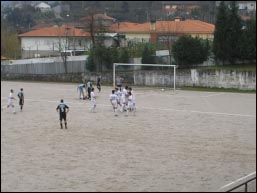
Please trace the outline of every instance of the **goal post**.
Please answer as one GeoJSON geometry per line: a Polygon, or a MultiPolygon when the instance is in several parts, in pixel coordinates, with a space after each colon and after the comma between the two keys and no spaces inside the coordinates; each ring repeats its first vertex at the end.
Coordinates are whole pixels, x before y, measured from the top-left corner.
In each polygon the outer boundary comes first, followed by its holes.
{"type": "Polygon", "coordinates": [[[113,63],[113,87],[115,87],[116,77],[116,66],[148,66],[163,67],[173,67],[174,69],[174,93],[176,90],[176,65],[172,65],[160,64],[137,64],[121,63],[113,63]]]}

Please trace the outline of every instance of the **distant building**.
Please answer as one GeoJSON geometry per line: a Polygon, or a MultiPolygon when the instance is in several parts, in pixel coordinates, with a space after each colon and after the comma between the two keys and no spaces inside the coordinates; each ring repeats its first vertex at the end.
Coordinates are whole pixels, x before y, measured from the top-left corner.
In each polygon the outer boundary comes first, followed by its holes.
{"type": "Polygon", "coordinates": [[[52,9],[54,12],[56,17],[59,18],[60,18],[61,13],[65,12],[69,12],[70,10],[70,5],[59,5],[52,8],[52,9]]]}
{"type": "Polygon", "coordinates": [[[23,34],[18,35],[21,41],[21,45],[23,50],[22,53],[22,58],[33,58],[38,57],[55,56],[59,56],[61,51],[68,50],[85,50],[89,49],[91,44],[90,41],[90,34],[79,29],[69,26],[64,25],[62,26],[46,27],[37,29],[23,34]]]}
{"type": "Polygon", "coordinates": [[[46,12],[51,11],[51,6],[43,2],[39,3],[39,4],[35,6],[35,8],[39,8],[41,11],[42,12],[46,12]]]}
{"type": "MultiPolygon", "coordinates": [[[[244,10],[248,12],[255,11],[256,11],[256,1],[236,1],[239,11],[242,10],[244,10]]],[[[221,2],[222,1],[216,1],[216,6],[219,6],[221,2]]],[[[225,3],[229,4],[229,1],[225,1],[225,3]]]]}
{"type": "Polygon", "coordinates": [[[239,11],[240,10],[255,11],[256,11],[256,1],[237,1],[239,11]]]}
{"type": "MultiPolygon", "coordinates": [[[[238,13],[243,20],[247,20],[249,17],[252,18],[256,18],[256,1],[236,1],[238,8],[238,13]]],[[[221,1],[216,1],[216,6],[219,6],[221,1]]],[[[229,4],[229,1],[225,1],[226,4],[229,4]]]]}
{"type": "Polygon", "coordinates": [[[177,11],[178,12],[181,14],[187,14],[191,13],[193,9],[200,8],[199,1],[162,1],[162,7],[163,11],[166,16],[174,15],[177,11]]]}
{"type": "MultiPolygon", "coordinates": [[[[62,26],[58,26],[38,28],[29,32],[22,34],[18,35],[21,41],[22,50],[22,58],[30,58],[43,57],[56,56],[60,56],[60,53],[69,50],[87,50],[91,48],[92,44],[91,37],[89,32],[84,32],[83,30],[75,28],[71,26],[64,25],[62,26]]],[[[120,47],[124,46],[125,36],[117,33],[103,33],[101,34],[96,34],[96,38],[99,37],[103,38],[103,42],[106,47],[120,47]]]]}
{"type": "Polygon", "coordinates": [[[198,37],[200,38],[212,40],[214,38],[214,34],[215,26],[212,24],[204,22],[197,20],[187,20],[183,21],[178,17],[173,21],[154,21],[141,24],[136,23],[124,22],[113,24],[109,29],[118,33],[126,36],[127,41],[132,42],[163,42],[169,40],[174,40],[174,41],[183,35],[190,35],[194,37],[198,37]]]}

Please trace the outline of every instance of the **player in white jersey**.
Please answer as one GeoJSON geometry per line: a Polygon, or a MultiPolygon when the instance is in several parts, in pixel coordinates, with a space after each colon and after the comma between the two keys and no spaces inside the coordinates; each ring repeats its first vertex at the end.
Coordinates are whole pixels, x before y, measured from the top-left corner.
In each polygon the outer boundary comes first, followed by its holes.
{"type": "Polygon", "coordinates": [[[93,104],[92,108],[91,108],[90,112],[95,112],[96,106],[96,96],[94,92],[94,88],[92,88],[91,91],[90,95],[91,99],[91,101],[93,104]]]}
{"type": "Polygon", "coordinates": [[[131,87],[129,87],[129,93],[130,91],[132,95],[133,107],[133,111],[135,115],[136,109],[136,98],[134,90],[133,91],[131,87]]]}
{"type": "Polygon", "coordinates": [[[11,88],[10,93],[8,97],[8,101],[7,106],[1,108],[1,110],[5,110],[3,109],[8,108],[11,106],[13,109],[13,113],[15,114],[16,113],[13,102],[13,98],[15,101],[15,98],[13,96],[13,88],[12,90],[11,88]]]}
{"type": "Polygon", "coordinates": [[[115,90],[112,90],[112,94],[110,96],[110,101],[113,107],[113,108],[115,115],[116,116],[117,116],[117,112],[116,112],[118,105],[118,97],[115,93],[115,90]]]}
{"type": "Polygon", "coordinates": [[[115,91],[116,96],[117,94],[117,100],[118,106],[119,104],[121,108],[121,99],[122,93],[116,86],[115,91]]]}
{"type": "Polygon", "coordinates": [[[122,90],[121,105],[122,105],[121,108],[121,112],[127,111],[126,110],[126,108],[128,100],[128,91],[127,93],[128,86],[124,86],[126,87],[122,90]]]}
{"type": "Polygon", "coordinates": [[[134,112],[133,97],[131,92],[128,92],[128,100],[127,111],[127,115],[128,117],[128,112],[134,112]]]}

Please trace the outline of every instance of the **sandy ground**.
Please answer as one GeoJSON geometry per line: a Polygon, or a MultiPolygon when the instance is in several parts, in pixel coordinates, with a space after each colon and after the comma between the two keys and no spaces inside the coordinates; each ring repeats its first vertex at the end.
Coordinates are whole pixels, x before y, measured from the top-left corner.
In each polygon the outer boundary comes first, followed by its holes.
{"type": "MultiPolygon", "coordinates": [[[[78,100],[77,84],[18,82],[1,81],[1,106],[6,105],[9,91],[12,87],[15,97],[22,86],[24,88],[25,98],[24,111],[13,115],[11,109],[5,109],[1,114],[1,191],[134,191],[216,191],[221,187],[256,170],[256,94],[244,94],[178,91],[174,94],[172,90],[163,92],[151,89],[135,88],[138,110],[135,116],[130,115],[126,117],[122,113],[116,118],[113,114],[108,97],[112,87],[103,87],[103,91],[97,94],[97,113],[89,113],[91,104],[88,100],[78,100]],[[62,97],[70,109],[68,116],[68,130],[59,129],[59,116],[55,109],[62,97]]],[[[18,111],[18,100],[15,100],[16,110],[18,111]]]]}

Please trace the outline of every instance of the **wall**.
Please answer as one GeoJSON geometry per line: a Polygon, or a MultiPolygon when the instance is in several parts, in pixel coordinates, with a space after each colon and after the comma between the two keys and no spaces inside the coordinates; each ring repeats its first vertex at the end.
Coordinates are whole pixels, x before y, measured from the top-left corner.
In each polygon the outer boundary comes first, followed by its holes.
{"type": "MultiPolygon", "coordinates": [[[[67,43],[68,48],[66,49],[78,49],[76,50],[85,49],[89,49],[91,45],[91,41],[90,38],[86,39],[82,37],[71,37],[73,38],[67,37],[21,37],[21,45],[23,49],[22,52],[22,58],[31,58],[35,57],[35,54],[40,54],[40,56],[59,55],[60,55],[60,51],[58,50],[64,50],[67,43]],[[81,43],[78,42],[80,41],[81,43]]],[[[58,28],[55,29],[58,31],[58,28]]]]}
{"type": "MultiPolygon", "coordinates": [[[[43,75],[60,74],[65,73],[64,63],[62,61],[58,62],[38,63],[19,64],[9,65],[1,65],[1,78],[5,74],[16,74],[17,76],[22,75],[34,74],[39,75],[43,75]]],[[[70,73],[81,73],[85,71],[85,61],[67,61],[67,72],[70,73]]]]}
{"type": "MultiPolygon", "coordinates": [[[[239,72],[241,71],[223,70],[200,70],[193,69],[189,70],[181,70],[176,73],[176,87],[193,86],[199,87],[220,88],[231,88],[245,90],[256,90],[256,72],[249,71],[239,72]]],[[[84,82],[88,80],[95,82],[97,78],[97,76],[101,76],[103,84],[112,85],[113,78],[112,77],[112,72],[96,73],[91,73],[87,72],[79,73],[78,70],[84,70],[83,65],[81,65],[81,68],[77,67],[73,67],[69,66],[68,70],[71,74],[55,74],[55,69],[58,69],[59,64],[59,73],[65,73],[61,65],[56,62],[55,67],[50,67],[49,71],[43,71],[46,73],[44,75],[40,74],[36,71],[33,72],[33,67],[31,66],[25,68],[25,71],[16,71],[13,69],[5,69],[5,65],[1,65],[1,80],[34,80],[53,81],[78,82],[84,82]]],[[[124,84],[132,85],[145,86],[168,86],[173,87],[173,70],[165,70],[161,71],[140,71],[116,72],[116,77],[122,76],[125,80],[124,84]]]]}

